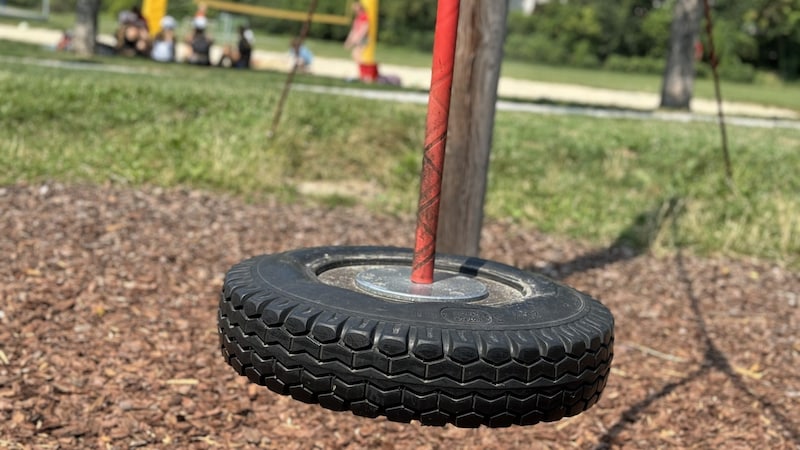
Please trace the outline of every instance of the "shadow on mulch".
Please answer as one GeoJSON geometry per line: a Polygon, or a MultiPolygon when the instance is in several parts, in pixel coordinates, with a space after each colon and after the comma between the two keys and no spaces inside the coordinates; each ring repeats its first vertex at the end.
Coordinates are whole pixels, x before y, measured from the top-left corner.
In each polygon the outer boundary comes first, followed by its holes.
{"type": "MultiPolygon", "coordinates": [[[[672,197],[659,203],[655,207],[636,216],[630,225],[624,229],[609,247],[592,251],[566,262],[559,263],[554,261],[544,272],[555,279],[563,280],[576,273],[597,269],[620,262],[633,259],[647,253],[653,243],[668,221],[675,222],[682,212],[682,202],[676,197],[672,197]]],[[[540,267],[526,267],[525,270],[532,271],[543,271],[540,267]]]]}
{"type": "MultiPolygon", "coordinates": [[[[681,286],[688,300],[700,334],[700,340],[705,349],[703,358],[698,368],[679,380],[665,384],[658,390],[621,412],[617,421],[599,438],[594,450],[603,450],[612,448],[616,440],[622,432],[633,424],[643,419],[643,413],[655,404],[677,390],[698,380],[710,371],[717,371],[723,374],[743,396],[755,402],[775,420],[793,441],[800,443],[800,432],[786,415],[773,406],[769,400],[753,392],[734,369],[727,356],[715,343],[710,334],[708,324],[702,312],[694,281],[686,264],[683,252],[680,247],[676,253],[675,260],[681,286]]],[[[682,202],[677,198],[673,197],[636,217],[629,227],[624,230],[608,248],[592,251],[566,262],[553,264],[548,269],[549,275],[562,280],[574,274],[602,268],[616,263],[636,258],[646,254],[659,234],[669,225],[673,242],[679,242],[676,222],[683,211],[682,202]]],[[[538,270],[530,267],[526,270],[538,270]]]]}
{"type": "Polygon", "coordinates": [[[641,401],[631,406],[620,414],[619,420],[611,426],[605,434],[601,436],[595,450],[603,450],[611,447],[616,437],[627,427],[631,424],[641,420],[643,411],[679,388],[692,383],[708,372],[714,370],[723,373],[744,396],[758,403],[760,407],[776,420],[784,430],[790,434],[792,440],[800,443],[800,433],[792,424],[788,417],[773,407],[767,399],[752,392],[743,381],[741,376],[735,372],[726,354],[719,349],[710,335],[708,325],[701,311],[699,299],[696,293],[693,280],[686,267],[683,253],[678,251],[675,259],[683,289],[691,304],[691,308],[695,316],[698,327],[702,335],[702,342],[706,349],[700,368],[694,371],[681,380],[664,385],[659,391],[648,396],[641,401]]]}

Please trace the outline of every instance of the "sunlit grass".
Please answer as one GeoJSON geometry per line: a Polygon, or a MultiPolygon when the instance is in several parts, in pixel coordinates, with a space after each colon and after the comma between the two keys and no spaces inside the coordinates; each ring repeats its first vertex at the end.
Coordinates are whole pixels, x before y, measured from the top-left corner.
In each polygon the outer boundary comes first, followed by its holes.
{"type": "MultiPolygon", "coordinates": [[[[221,191],[253,199],[274,194],[287,201],[304,198],[297,187],[309,182],[356,183],[372,186],[367,194],[328,193],[313,197],[327,205],[364,204],[382,212],[412,214],[415,207],[425,119],[425,107],[292,91],[276,136],[268,136],[283,81],[283,75],[169,65],[152,72],[124,74],[49,68],[8,62],[0,70],[0,184],[50,180],[137,185],[184,186],[221,191]]],[[[726,184],[716,125],[599,119],[501,112],[497,114],[486,207],[487,217],[510,219],[555,234],[580,238],[605,246],[617,241],[667,252],[679,245],[702,254],[752,255],[794,265],[800,264],[800,176],[800,130],[729,128],[736,189],[732,192],[726,184]]]]}

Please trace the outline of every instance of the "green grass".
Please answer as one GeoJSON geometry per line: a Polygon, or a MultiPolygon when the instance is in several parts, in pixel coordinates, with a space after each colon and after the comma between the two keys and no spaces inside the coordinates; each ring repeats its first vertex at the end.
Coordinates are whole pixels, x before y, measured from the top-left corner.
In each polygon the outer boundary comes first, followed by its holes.
{"type": "MultiPolygon", "coordinates": [[[[272,194],[286,201],[305,200],[297,188],[304,182],[361,182],[375,186],[373,194],[360,199],[337,192],[320,199],[326,205],[347,205],[358,201],[382,212],[412,214],[415,207],[425,119],[425,107],[292,92],[277,136],[266,137],[285,75],[132,62],[139,73],[125,74],[26,65],[5,59],[0,71],[0,185],[48,180],[136,185],[185,186],[227,192],[253,199],[272,194]]],[[[585,239],[602,246],[617,241],[666,250],[681,246],[703,254],[751,255],[799,267],[800,243],[800,130],[729,128],[737,190],[731,194],[725,183],[716,125],[612,120],[499,112],[497,116],[486,210],[489,218],[509,218],[550,233],[585,239]]],[[[92,63],[97,68],[122,60],[113,58],[92,63]]],[[[331,82],[304,76],[303,82],[331,82]]]]}
{"type": "Polygon", "coordinates": [[[737,193],[731,193],[725,183],[718,129],[713,125],[597,120],[572,117],[535,118],[499,113],[495,146],[488,204],[488,215],[496,217],[512,216],[549,232],[585,237],[604,242],[614,239],[663,248],[685,245],[702,253],[729,252],[796,261],[800,250],[800,179],[795,175],[800,163],[800,132],[735,127],[730,129],[737,193]],[[677,219],[674,229],[657,229],[656,223],[667,211],[674,202],[673,217],[677,219]]]}

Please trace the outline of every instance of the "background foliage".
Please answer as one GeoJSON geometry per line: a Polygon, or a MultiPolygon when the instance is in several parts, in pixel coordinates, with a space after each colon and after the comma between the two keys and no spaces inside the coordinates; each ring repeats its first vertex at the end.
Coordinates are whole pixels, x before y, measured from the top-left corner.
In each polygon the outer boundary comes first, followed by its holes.
{"type": "MultiPolygon", "coordinates": [[[[621,0],[613,2],[598,0],[551,1],[538,7],[532,16],[513,11],[509,19],[505,55],[510,59],[546,64],[609,69],[618,71],[662,74],[674,0],[621,0]]],[[[800,79],[800,0],[714,0],[713,5],[715,40],[721,60],[722,77],[732,81],[753,81],[757,70],[773,71],[786,80],[800,79]]],[[[436,2],[425,0],[385,1],[381,2],[379,39],[385,43],[429,50],[432,44],[436,2]]],[[[283,35],[297,33],[301,24],[290,21],[250,17],[249,22],[258,32],[283,35]]],[[[313,38],[343,40],[348,30],[342,26],[315,24],[310,31],[313,38]]],[[[247,0],[246,3],[305,11],[311,0],[247,0]]],[[[191,16],[197,7],[191,0],[170,0],[168,13],[178,18],[191,16]]],[[[317,7],[321,13],[348,14],[350,0],[322,0],[317,7]]],[[[113,15],[136,4],[140,0],[103,0],[104,11],[113,15]]],[[[51,0],[51,9],[55,12],[74,11],[75,0],[51,0]]],[[[35,8],[43,0],[7,0],[7,3],[35,8]]],[[[698,65],[699,76],[708,75],[706,66],[698,65]]],[[[703,42],[708,39],[701,32],[703,42]]]]}

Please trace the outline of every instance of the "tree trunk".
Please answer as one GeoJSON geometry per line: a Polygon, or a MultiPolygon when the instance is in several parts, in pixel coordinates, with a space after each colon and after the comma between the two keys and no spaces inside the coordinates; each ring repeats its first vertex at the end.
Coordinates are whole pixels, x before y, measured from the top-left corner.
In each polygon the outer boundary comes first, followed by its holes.
{"type": "Polygon", "coordinates": [[[456,56],[446,153],[442,186],[442,193],[436,251],[471,256],[478,256],[483,216],[483,209],[499,79],[509,1],[461,0],[456,56]]]}
{"type": "Polygon", "coordinates": [[[660,107],[664,108],[677,109],[689,109],[693,93],[694,75],[694,46],[698,38],[700,22],[703,11],[703,0],[678,0],[674,9],[667,60],[662,87],[660,107]]]}
{"type": "Polygon", "coordinates": [[[78,55],[84,57],[91,57],[94,53],[97,31],[98,15],[100,8],[100,0],[77,0],[76,11],[76,20],[73,44],[75,50],[78,55]]]}

